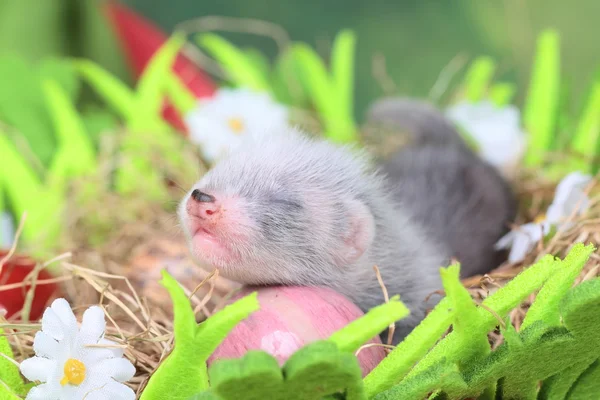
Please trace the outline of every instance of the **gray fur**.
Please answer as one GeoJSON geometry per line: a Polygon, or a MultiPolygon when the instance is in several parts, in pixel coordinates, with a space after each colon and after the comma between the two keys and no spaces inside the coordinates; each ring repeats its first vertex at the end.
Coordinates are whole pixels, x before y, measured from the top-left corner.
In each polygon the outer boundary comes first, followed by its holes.
{"type": "MultiPolygon", "coordinates": [[[[510,209],[512,198],[503,182],[494,171],[469,152],[451,126],[430,109],[412,101],[397,107],[386,107],[383,114],[408,115],[416,140],[396,155],[379,171],[365,152],[309,138],[294,130],[263,140],[249,141],[213,167],[190,191],[182,203],[179,214],[189,240],[191,234],[186,228],[185,201],[194,188],[212,194],[216,192],[243,199],[243,213],[252,219],[242,228],[252,233],[247,241],[230,240],[234,250],[243,260],[235,265],[218,264],[222,275],[246,284],[327,285],[345,295],[365,311],[385,301],[372,266],[377,265],[390,295],[398,294],[411,311],[411,316],[397,323],[396,343],[421,321],[427,309],[434,305],[438,297],[425,302],[427,296],[440,289],[439,268],[448,265],[451,257],[460,256],[465,262],[464,271],[473,272],[493,267],[493,243],[505,230],[504,225],[512,216],[510,209]],[[365,244],[364,253],[354,260],[344,238],[352,237],[358,231],[355,243],[365,244]]],[[[380,115],[376,105],[370,120],[380,115]]]]}
{"type": "Polygon", "coordinates": [[[412,143],[401,149],[381,166],[390,181],[398,183],[395,197],[403,209],[410,209],[410,214],[418,220],[432,239],[447,244],[452,250],[452,256],[461,261],[461,275],[465,277],[484,273],[499,265],[505,257],[505,252],[494,250],[494,243],[509,230],[509,224],[516,216],[517,202],[508,184],[494,167],[482,160],[469,149],[449,121],[437,110],[427,103],[398,98],[379,100],[370,108],[368,119],[370,123],[385,123],[387,127],[411,134],[412,143]]]}

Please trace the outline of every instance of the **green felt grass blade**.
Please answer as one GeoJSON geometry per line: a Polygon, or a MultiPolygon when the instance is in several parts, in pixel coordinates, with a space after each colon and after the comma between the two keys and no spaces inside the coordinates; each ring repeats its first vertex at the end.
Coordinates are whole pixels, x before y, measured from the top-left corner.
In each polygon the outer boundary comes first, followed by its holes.
{"type": "Polygon", "coordinates": [[[117,112],[126,120],[130,120],[135,115],[136,99],[132,90],[114,76],[92,61],[86,60],[76,60],[72,63],[79,73],[104,100],[117,112]]]}
{"type": "Polygon", "coordinates": [[[260,91],[270,91],[270,86],[268,82],[268,78],[262,74],[260,69],[256,67],[255,63],[240,49],[233,45],[225,39],[215,34],[203,34],[197,37],[197,42],[215,58],[226,72],[232,82],[239,87],[246,87],[253,90],[260,91]]]}
{"type": "Polygon", "coordinates": [[[247,59],[254,67],[258,71],[261,76],[265,77],[269,77],[271,74],[271,68],[269,60],[262,52],[255,48],[245,48],[243,51],[247,59]]]}
{"type": "MultiPolygon", "coordinates": [[[[539,288],[557,269],[557,263],[552,256],[549,255],[544,257],[535,264],[518,275],[505,286],[484,300],[483,305],[487,308],[492,310],[501,317],[504,317],[507,313],[518,305],[527,296],[539,288]]],[[[409,377],[415,374],[423,371],[446,356],[458,342],[455,334],[451,332],[432,349],[413,369],[408,375],[409,377]]],[[[483,320],[480,328],[484,334],[498,324],[496,316],[483,308],[479,308],[478,312],[483,320]]]]}
{"type": "Polygon", "coordinates": [[[513,99],[517,89],[516,85],[505,82],[493,84],[489,91],[489,96],[491,100],[496,106],[501,107],[505,106],[511,103],[512,99],[513,99]]]}
{"type": "MultiPolygon", "coordinates": [[[[339,102],[339,98],[338,87],[334,79],[330,77],[323,61],[313,49],[304,44],[300,43],[295,46],[295,56],[301,71],[301,79],[305,84],[311,100],[314,105],[325,128],[325,135],[330,139],[334,141],[343,143],[352,141],[356,139],[356,134],[352,117],[352,110],[341,108],[345,105],[339,102]]],[[[341,62],[349,57],[339,57],[341,62]]],[[[343,69],[338,66],[338,70],[343,69]]]]}
{"type": "Polygon", "coordinates": [[[59,181],[71,177],[81,176],[93,172],[96,167],[95,151],[77,111],[64,90],[54,81],[48,80],[43,82],[43,89],[50,114],[52,118],[57,138],[57,150],[49,173],[52,178],[59,181]]]}
{"type": "Polygon", "coordinates": [[[171,73],[165,77],[165,90],[167,95],[172,102],[174,106],[181,115],[184,116],[192,110],[196,108],[198,100],[194,95],[180,80],[175,74],[171,73]]]}
{"type": "Polygon", "coordinates": [[[142,130],[146,128],[149,115],[155,117],[160,116],[163,104],[167,77],[173,75],[171,68],[179,52],[185,41],[185,36],[178,34],[174,34],[159,49],[153,56],[145,69],[138,82],[136,89],[136,105],[130,126],[134,124],[142,130]]]}
{"type": "Polygon", "coordinates": [[[547,379],[543,382],[538,395],[538,400],[561,400],[566,399],[569,391],[575,384],[575,383],[582,374],[595,360],[583,360],[583,361],[576,363],[557,374],[547,379]]]}
{"type": "Polygon", "coordinates": [[[208,373],[206,363],[208,358],[235,325],[259,308],[256,291],[249,295],[227,306],[198,325],[195,320],[195,316],[188,297],[179,284],[166,270],[162,270],[162,279],[160,283],[167,289],[172,299],[174,310],[174,332],[175,338],[174,349],[161,364],[151,377],[141,397],[142,400],[150,400],[166,398],[178,400],[186,399],[209,388],[208,373]],[[192,379],[182,379],[182,377],[195,377],[192,379]]]}
{"type": "Polygon", "coordinates": [[[461,283],[459,277],[460,265],[454,265],[440,271],[444,288],[454,311],[453,332],[455,332],[456,342],[452,349],[446,355],[447,359],[453,362],[457,362],[460,367],[470,364],[491,352],[487,336],[487,327],[482,328],[481,325],[485,323],[485,320],[481,318],[476,306],[471,296],[461,283]]]}
{"type": "Polygon", "coordinates": [[[354,95],[354,79],[356,36],[352,31],[348,30],[344,30],[337,35],[333,45],[331,57],[331,64],[333,79],[333,84],[336,89],[335,95],[336,99],[335,103],[332,107],[338,112],[331,118],[338,118],[340,126],[336,132],[338,136],[333,139],[339,142],[349,142],[355,140],[355,128],[353,119],[354,95]]]}
{"type": "Polygon", "coordinates": [[[296,53],[297,45],[292,45],[282,52],[276,60],[273,77],[274,82],[273,87],[276,96],[279,101],[291,105],[301,108],[308,108],[310,102],[308,90],[308,86],[305,79],[303,79],[302,72],[296,53]]]}
{"type": "Polygon", "coordinates": [[[446,298],[441,300],[426,318],[384,359],[364,378],[365,390],[368,398],[372,398],[378,393],[380,393],[390,388],[404,377],[417,361],[427,353],[445,332],[450,325],[452,316],[451,308],[449,304],[449,300],[446,298]]]}
{"type": "Polygon", "coordinates": [[[595,156],[600,145],[599,141],[600,135],[600,79],[594,83],[594,84],[583,112],[580,118],[571,146],[575,151],[583,155],[588,159],[595,156]]]}
{"type": "Polygon", "coordinates": [[[331,82],[325,65],[317,53],[310,47],[303,43],[298,43],[294,45],[294,51],[301,73],[301,79],[305,84],[311,99],[320,115],[324,118],[334,115],[336,111],[332,109],[334,105],[330,100],[336,89],[331,82]]]}
{"type": "Polygon", "coordinates": [[[31,64],[17,56],[1,56],[0,61],[0,74],[3,78],[0,93],[0,120],[20,137],[22,137],[36,159],[40,161],[45,169],[51,162],[55,149],[56,144],[47,109],[46,109],[41,89],[39,71],[35,70],[31,64]]]}
{"type": "Polygon", "coordinates": [[[27,220],[23,229],[23,238],[26,242],[31,243],[38,241],[31,251],[32,255],[40,255],[43,250],[55,244],[59,230],[59,224],[62,207],[64,203],[64,194],[61,186],[57,186],[50,184],[43,184],[32,169],[8,139],[6,134],[0,131],[0,157],[3,167],[0,171],[1,186],[18,220],[27,211],[27,220]],[[40,202],[41,197],[44,201],[40,202]]]}
{"type": "Polygon", "coordinates": [[[560,326],[560,320],[559,305],[561,300],[573,284],[575,279],[581,272],[590,256],[596,250],[593,245],[584,246],[582,243],[577,243],[571,250],[566,258],[560,262],[560,266],[556,274],[551,277],[543,286],[536,297],[535,301],[530,307],[520,328],[524,329],[536,321],[542,321],[549,326],[560,326]]]}
{"type": "Polygon", "coordinates": [[[225,359],[217,361],[211,366],[209,373],[211,385],[210,390],[196,396],[195,399],[246,400],[306,400],[339,399],[332,396],[344,392],[344,400],[366,400],[362,387],[361,372],[357,359],[353,354],[341,351],[335,344],[328,340],[321,340],[306,345],[291,355],[281,369],[275,358],[265,352],[253,350],[238,359],[225,359]]]}
{"type": "Polygon", "coordinates": [[[482,101],[492,80],[496,67],[494,61],[489,57],[478,57],[472,64],[466,74],[464,83],[463,85],[466,98],[470,102],[477,102],[482,101]]]}
{"type": "MultiPolygon", "coordinates": [[[[457,366],[446,361],[442,361],[435,364],[411,378],[407,378],[397,385],[386,391],[379,393],[372,398],[375,400],[395,400],[404,399],[408,400],[425,398],[428,394],[440,387],[444,387],[448,390],[457,391],[459,392],[464,390],[468,387],[460,375],[457,366]]],[[[444,397],[438,396],[437,399],[443,399],[448,397],[444,397]]],[[[458,399],[460,397],[450,397],[458,399]]]]}
{"type": "Polygon", "coordinates": [[[330,336],[329,340],[336,344],[341,351],[354,352],[358,350],[361,346],[379,334],[391,324],[407,316],[409,311],[404,304],[400,302],[398,298],[394,297],[388,303],[375,307],[368,311],[365,315],[350,323],[330,336]]]}
{"type": "Polygon", "coordinates": [[[0,327],[0,381],[5,384],[8,388],[1,384],[0,385],[0,399],[19,399],[26,394],[26,387],[20,373],[19,368],[6,358],[14,359],[14,355],[3,330],[0,327]]]}
{"type": "Polygon", "coordinates": [[[543,157],[543,153],[549,149],[554,139],[556,124],[556,118],[560,97],[560,56],[559,37],[558,33],[552,30],[547,30],[541,34],[538,40],[530,84],[527,95],[524,113],[524,124],[530,136],[528,151],[526,157],[527,164],[531,166],[539,163],[543,157]]]}
{"type": "Polygon", "coordinates": [[[597,399],[600,392],[600,360],[596,360],[581,374],[567,394],[567,398],[570,400],[592,400],[597,399]]]}

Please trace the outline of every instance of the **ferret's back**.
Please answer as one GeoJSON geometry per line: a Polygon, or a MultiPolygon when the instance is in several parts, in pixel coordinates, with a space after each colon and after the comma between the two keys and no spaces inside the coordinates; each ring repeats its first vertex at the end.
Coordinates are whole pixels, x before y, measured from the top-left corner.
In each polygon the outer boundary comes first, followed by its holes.
{"type": "Polygon", "coordinates": [[[426,232],[431,239],[440,244],[446,244],[461,263],[461,275],[466,276],[487,272],[503,261],[504,253],[494,250],[494,244],[507,230],[516,213],[516,200],[509,185],[501,176],[498,171],[475,154],[469,149],[456,130],[444,116],[432,106],[424,102],[401,99],[387,99],[373,105],[369,114],[371,122],[384,123],[411,135],[410,142],[381,165],[394,189],[394,196],[400,205],[426,232]]]}

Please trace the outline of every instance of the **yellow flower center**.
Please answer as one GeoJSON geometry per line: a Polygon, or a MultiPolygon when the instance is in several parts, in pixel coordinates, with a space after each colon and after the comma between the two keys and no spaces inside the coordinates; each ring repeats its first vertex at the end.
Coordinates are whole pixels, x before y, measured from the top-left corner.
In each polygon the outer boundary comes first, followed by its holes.
{"type": "Polygon", "coordinates": [[[234,133],[239,134],[244,130],[244,124],[241,118],[232,118],[228,120],[228,125],[229,127],[234,133]]]}
{"type": "Polygon", "coordinates": [[[64,376],[60,382],[64,387],[67,383],[76,386],[80,384],[84,381],[86,369],[84,364],[80,361],[76,359],[70,358],[65,362],[64,369],[64,376]]]}
{"type": "Polygon", "coordinates": [[[534,222],[538,224],[542,223],[546,219],[546,215],[544,214],[540,214],[542,215],[538,215],[534,220],[534,222]]]}

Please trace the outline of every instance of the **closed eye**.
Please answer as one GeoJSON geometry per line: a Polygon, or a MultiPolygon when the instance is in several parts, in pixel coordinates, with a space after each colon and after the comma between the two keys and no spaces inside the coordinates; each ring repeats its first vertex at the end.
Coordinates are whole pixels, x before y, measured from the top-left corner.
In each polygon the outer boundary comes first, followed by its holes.
{"type": "Polygon", "coordinates": [[[301,204],[297,202],[290,200],[284,199],[280,199],[274,198],[276,199],[271,199],[272,204],[277,204],[289,209],[300,210],[303,208],[301,204]]]}

